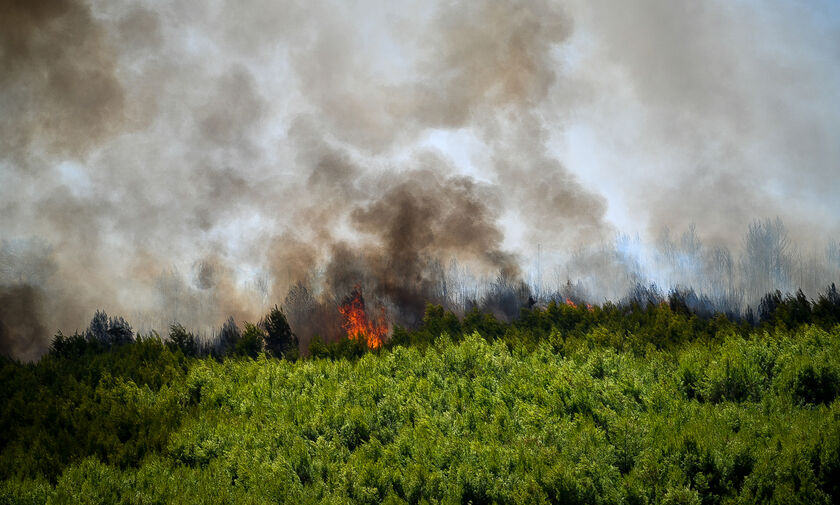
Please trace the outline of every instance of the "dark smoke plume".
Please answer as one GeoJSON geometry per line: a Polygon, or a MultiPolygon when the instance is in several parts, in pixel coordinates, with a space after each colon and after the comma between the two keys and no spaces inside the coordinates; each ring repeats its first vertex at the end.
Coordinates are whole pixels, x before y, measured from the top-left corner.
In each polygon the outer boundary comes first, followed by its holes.
{"type": "Polygon", "coordinates": [[[105,41],[105,28],[94,19],[90,6],[76,0],[3,0],[0,4],[0,80],[0,108],[4,113],[0,122],[0,146],[5,154],[21,164],[31,157],[39,157],[44,151],[66,156],[79,155],[117,131],[120,127],[125,99],[121,84],[116,76],[118,55],[105,41]]]}
{"type": "Polygon", "coordinates": [[[138,331],[163,330],[176,321],[208,341],[228,320],[256,322],[275,304],[281,304],[303,345],[314,335],[332,339],[342,331],[337,305],[359,286],[369,307],[385,308],[390,324],[416,325],[429,301],[460,313],[476,305],[509,319],[519,306],[556,296],[596,302],[623,297],[636,286],[690,286],[720,306],[746,308],[766,289],[805,289],[811,297],[840,272],[837,168],[840,90],[840,16],[835,5],[817,2],[805,10],[774,0],[762,7],[751,3],[638,0],[618,4],[608,0],[425,2],[282,2],[221,0],[165,5],[145,0],[0,0],[0,282],[3,353],[31,360],[44,353],[55,331],[83,330],[97,310],[126,317],[138,331]]]}
{"type": "Polygon", "coordinates": [[[47,330],[41,321],[44,316],[40,311],[42,294],[37,289],[27,285],[3,287],[0,291],[0,354],[8,356],[19,356],[31,359],[39,354],[40,348],[45,344],[44,340],[47,330]]]}

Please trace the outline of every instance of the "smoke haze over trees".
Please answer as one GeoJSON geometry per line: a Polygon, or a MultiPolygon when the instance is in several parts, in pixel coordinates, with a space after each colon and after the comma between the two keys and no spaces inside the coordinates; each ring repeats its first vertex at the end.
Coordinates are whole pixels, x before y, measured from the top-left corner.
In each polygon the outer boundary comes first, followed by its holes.
{"type": "MultiPolygon", "coordinates": [[[[756,310],[767,291],[802,292],[813,298],[840,279],[840,142],[840,16],[835,2],[730,2],[569,0],[565,2],[317,2],[213,1],[163,6],[153,2],[0,0],[0,353],[32,360],[43,354],[56,330],[82,330],[95,314],[120,314],[143,330],[164,330],[177,322],[205,337],[223,335],[228,346],[240,340],[236,323],[254,321],[253,332],[272,331],[256,323],[277,303],[301,344],[341,326],[336,305],[356,287],[395,324],[419,325],[429,300],[463,314],[478,303],[502,318],[517,314],[518,306],[562,296],[584,301],[620,300],[638,286],[692,289],[718,310],[756,310]]],[[[131,328],[121,319],[100,321],[103,341],[118,341],[131,328]]],[[[280,350],[292,337],[283,329],[280,350]]]]}

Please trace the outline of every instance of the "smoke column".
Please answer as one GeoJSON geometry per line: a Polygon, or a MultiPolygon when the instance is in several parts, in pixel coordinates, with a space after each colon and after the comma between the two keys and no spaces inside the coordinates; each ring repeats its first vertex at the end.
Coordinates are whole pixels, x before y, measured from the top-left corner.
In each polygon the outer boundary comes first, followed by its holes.
{"type": "MultiPolygon", "coordinates": [[[[840,17],[836,3],[637,1],[427,2],[284,2],[219,0],[168,5],[118,0],[0,0],[0,353],[31,360],[43,354],[56,330],[83,330],[96,308],[124,316],[142,330],[162,329],[175,320],[208,336],[228,317],[255,322],[275,302],[284,306],[303,334],[326,333],[338,316],[334,305],[358,286],[398,324],[416,324],[426,301],[440,300],[463,308],[490,293],[510,293],[519,301],[565,290],[597,302],[622,297],[634,284],[685,285],[742,307],[768,288],[820,290],[840,273],[840,166],[840,17]]],[[[489,308],[507,316],[508,302],[489,303],[489,308]]]]}

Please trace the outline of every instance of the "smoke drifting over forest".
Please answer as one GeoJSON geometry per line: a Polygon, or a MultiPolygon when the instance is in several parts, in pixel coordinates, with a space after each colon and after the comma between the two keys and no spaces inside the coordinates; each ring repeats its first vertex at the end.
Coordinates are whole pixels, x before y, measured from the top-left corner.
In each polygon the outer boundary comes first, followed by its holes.
{"type": "Polygon", "coordinates": [[[209,1],[162,5],[151,1],[0,0],[0,352],[31,360],[43,353],[55,331],[82,329],[98,307],[124,316],[142,329],[162,329],[175,320],[209,334],[228,317],[255,322],[273,303],[283,305],[302,341],[336,327],[336,304],[359,285],[371,304],[385,308],[392,323],[415,324],[428,300],[462,310],[477,302],[505,316],[515,305],[561,292],[597,302],[623,297],[634,285],[687,286],[739,311],[769,289],[815,291],[840,278],[840,141],[840,17],[834,2],[613,1],[327,2],[209,1]]]}

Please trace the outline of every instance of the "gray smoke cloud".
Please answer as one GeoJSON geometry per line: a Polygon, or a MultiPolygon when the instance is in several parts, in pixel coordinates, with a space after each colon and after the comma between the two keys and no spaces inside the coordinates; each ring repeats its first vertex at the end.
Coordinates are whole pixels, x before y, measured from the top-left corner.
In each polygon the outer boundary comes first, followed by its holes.
{"type": "Polygon", "coordinates": [[[811,243],[838,233],[840,206],[832,197],[840,188],[840,146],[834,133],[840,125],[840,114],[834,113],[840,100],[840,13],[835,3],[818,1],[795,4],[784,2],[677,2],[650,0],[618,3],[598,0],[573,2],[580,41],[575,41],[579,62],[570,81],[583,85],[595,99],[574,108],[598,123],[601,134],[619,140],[618,155],[624,158],[624,184],[642,186],[647,190],[631,196],[627,211],[645,215],[653,236],[663,226],[683,230],[693,221],[704,234],[725,243],[736,244],[747,225],[757,217],[782,215],[798,241],[811,243]]]}
{"type": "Polygon", "coordinates": [[[140,329],[162,329],[175,320],[208,336],[228,317],[255,322],[269,305],[282,304],[305,339],[338,327],[336,305],[357,285],[398,324],[415,324],[429,299],[463,308],[502,287],[527,298],[526,281],[539,294],[564,287],[598,300],[618,296],[636,281],[694,284],[741,302],[779,278],[792,287],[812,273],[814,286],[835,272],[825,238],[840,236],[836,131],[840,125],[840,23],[836,6],[815,1],[800,9],[785,3],[656,1],[396,2],[211,1],[185,4],[94,0],[0,1],[0,352],[31,360],[44,352],[54,331],[82,329],[97,308],[125,316],[140,329]],[[744,235],[753,219],[783,215],[791,241],[808,249],[781,251],[791,265],[755,287],[731,272],[754,262],[744,235]],[[662,232],[666,228],[679,233],[696,223],[697,243],[662,232]]]}

